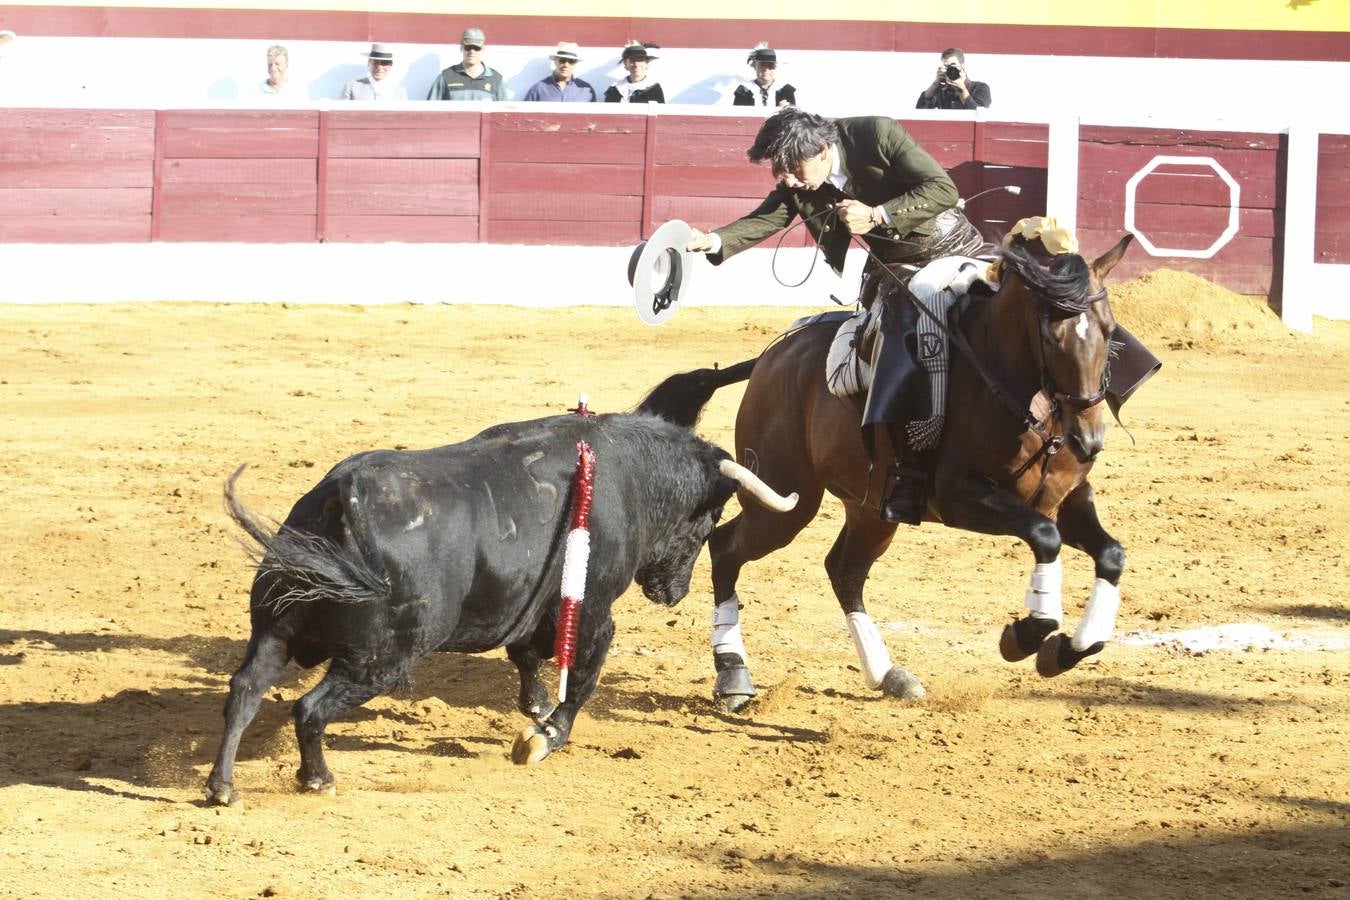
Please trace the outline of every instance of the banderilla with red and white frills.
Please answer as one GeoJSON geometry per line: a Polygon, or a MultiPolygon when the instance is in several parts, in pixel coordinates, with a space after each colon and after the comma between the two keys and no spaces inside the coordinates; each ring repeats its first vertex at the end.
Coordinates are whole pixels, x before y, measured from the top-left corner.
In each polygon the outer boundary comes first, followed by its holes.
{"type": "Polygon", "coordinates": [[[590,445],[583,440],[577,444],[578,461],[572,482],[571,521],[565,547],[561,591],[561,603],[554,644],[555,658],[560,669],[559,702],[566,701],[568,674],[574,662],[579,619],[584,596],[589,554],[589,516],[593,498],[596,455],[590,445]]]}

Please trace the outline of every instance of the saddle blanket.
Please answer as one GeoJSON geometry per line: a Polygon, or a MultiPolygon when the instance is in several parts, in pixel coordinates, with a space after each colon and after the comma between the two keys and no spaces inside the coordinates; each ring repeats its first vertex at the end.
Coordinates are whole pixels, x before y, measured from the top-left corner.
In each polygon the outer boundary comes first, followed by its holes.
{"type": "MultiPolygon", "coordinates": [[[[969,302],[969,289],[977,280],[997,291],[998,281],[991,277],[989,261],[963,256],[952,256],[932,261],[914,274],[908,283],[908,289],[927,309],[947,323],[958,321],[969,302]]],[[[944,423],[949,369],[949,351],[947,335],[937,323],[921,312],[918,321],[916,339],[919,362],[929,378],[932,417],[908,423],[907,434],[910,445],[919,451],[936,445],[944,423]]],[[[879,324],[879,318],[863,308],[841,323],[827,355],[826,372],[827,385],[832,394],[843,397],[865,392],[871,385],[871,361],[863,358],[859,350],[871,338],[879,324]]]]}

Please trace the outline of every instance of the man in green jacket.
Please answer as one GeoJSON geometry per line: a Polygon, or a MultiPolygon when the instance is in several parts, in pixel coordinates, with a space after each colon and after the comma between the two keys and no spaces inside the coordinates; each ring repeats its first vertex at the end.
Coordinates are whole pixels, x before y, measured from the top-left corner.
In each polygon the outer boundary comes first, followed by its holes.
{"type": "Polygon", "coordinates": [[[708,234],[695,231],[687,250],[706,252],[714,265],[776,234],[800,215],[831,268],[841,274],[852,235],[861,235],[872,252],[865,267],[858,300],[866,307],[881,303],[880,329],[872,357],[872,382],[863,411],[864,438],[872,445],[871,427],[884,422],[896,452],[895,487],[881,502],[881,517],[889,522],[919,524],[926,506],[927,471],[904,437],[904,423],[927,416],[928,392],[913,346],[918,313],[903,285],[911,272],[899,266],[924,264],[941,256],[978,253],[985,241],[957,208],[958,192],[943,168],[894,120],[883,117],[856,117],[830,121],[792,106],[767,119],[747,153],[752,162],[770,161],[779,183],[753,212],[708,234]]]}

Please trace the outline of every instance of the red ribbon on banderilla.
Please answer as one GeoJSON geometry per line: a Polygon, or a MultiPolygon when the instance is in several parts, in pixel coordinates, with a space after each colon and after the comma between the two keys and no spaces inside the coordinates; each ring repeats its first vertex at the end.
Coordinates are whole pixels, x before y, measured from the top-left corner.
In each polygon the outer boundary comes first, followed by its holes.
{"type": "MultiPolygon", "coordinates": [[[[566,539],[561,590],[561,603],[555,638],[554,653],[560,669],[559,702],[566,701],[568,674],[574,662],[579,618],[584,595],[590,547],[589,536],[589,516],[594,492],[595,453],[586,441],[577,443],[578,461],[572,482],[571,513],[570,529],[566,539]]],[[[584,411],[585,400],[580,405],[584,411]]]]}

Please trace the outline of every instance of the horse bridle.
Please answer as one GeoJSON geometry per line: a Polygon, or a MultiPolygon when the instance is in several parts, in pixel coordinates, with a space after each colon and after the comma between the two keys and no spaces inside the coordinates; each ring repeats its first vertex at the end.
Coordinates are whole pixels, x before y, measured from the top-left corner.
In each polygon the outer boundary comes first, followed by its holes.
{"type": "MultiPolygon", "coordinates": [[[[1040,368],[1042,389],[1052,402],[1052,410],[1061,404],[1069,406],[1081,413],[1085,412],[1103,400],[1109,387],[1109,365],[1103,367],[1099,388],[1095,394],[1088,396],[1069,394],[1056,390],[1045,357],[1045,346],[1053,342],[1049,328],[1050,317],[1048,310],[1042,309],[1039,314],[1040,341],[1038,345],[1038,364],[1040,368]]],[[[1108,293],[1104,287],[1085,297],[1084,302],[1090,305],[1106,298],[1108,293]]],[[[1110,334],[1107,338],[1109,346],[1110,334]]]]}

